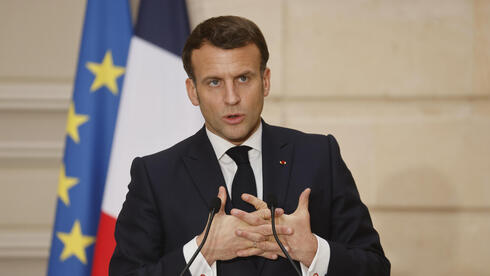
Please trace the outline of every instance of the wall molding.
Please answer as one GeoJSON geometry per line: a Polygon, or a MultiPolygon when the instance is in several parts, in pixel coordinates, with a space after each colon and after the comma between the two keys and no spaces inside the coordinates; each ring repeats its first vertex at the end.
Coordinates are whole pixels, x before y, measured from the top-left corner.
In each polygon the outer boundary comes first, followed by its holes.
{"type": "MultiPolygon", "coordinates": [[[[72,93],[73,88],[72,84],[49,82],[34,82],[18,83],[0,82],[0,111],[5,110],[36,110],[67,111],[72,93]]],[[[349,96],[305,96],[291,95],[283,93],[273,93],[266,99],[270,102],[279,103],[317,102],[319,101],[332,102],[332,101],[341,102],[424,102],[437,100],[443,102],[466,101],[490,101],[490,95],[483,95],[440,97],[435,96],[423,97],[369,97],[357,96],[353,97],[349,96]]]]}
{"type": "Polygon", "coordinates": [[[63,146],[61,143],[49,142],[35,142],[31,141],[27,142],[0,142],[0,160],[36,160],[40,159],[55,160],[61,160],[63,152],[63,146]]]}
{"type": "Polygon", "coordinates": [[[51,232],[46,230],[30,231],[8,230],[0,230],[0,259],[17,258],[46,258],[49,256],[49,252],[51,237],[51,232]]]}
{"type": "Polygon", "coordinates": [[[71,97],[72,85],[52,83],[0,83],[0,110],[41,110],[64,111],[68,109],[69,103],[71,97]]]}

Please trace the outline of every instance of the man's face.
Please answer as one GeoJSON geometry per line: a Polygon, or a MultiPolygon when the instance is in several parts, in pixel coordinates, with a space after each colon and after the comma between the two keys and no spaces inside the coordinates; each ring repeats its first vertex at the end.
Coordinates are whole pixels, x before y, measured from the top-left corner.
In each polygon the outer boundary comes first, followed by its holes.
{"type": "Polygon", "coordinates": [[[232,49],[221,49],[206,42],[201,48],[192,51],[191,60],[195,78],[195,83],[190,79],[186,79],[186,86],[189,98],[194,105],[199,106],[204,117],[206,127],[212,132],[236,145],[243,143],[258,127],[260,123],[260,116],[263,107],[264,97],[268,95],[270,87],[270,71],[267,67],[263,74],[260,73],[260,64],[261,58],[259,50],[255,44],[249,44],[243,47],[232,49]]]}

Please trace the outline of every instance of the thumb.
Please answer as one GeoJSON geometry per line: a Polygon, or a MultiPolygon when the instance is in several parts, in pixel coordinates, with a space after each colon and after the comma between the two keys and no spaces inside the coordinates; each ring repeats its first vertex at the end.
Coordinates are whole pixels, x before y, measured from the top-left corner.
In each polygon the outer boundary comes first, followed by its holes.
{"type": "Polygon", "coordinates": [[[226,204],[227,196],[226,189],[222,186],[219,187],[218,197],[221,201],[220,211],[218,212],[224,212],[224,209],[226,204]]]}
{"type": "Polygon", "coordinates": [[[309,199],[310,194],[312,189],[308,188],[301,193],[296,211],[300,211],[304,210],[308,211],[309,199]]]}

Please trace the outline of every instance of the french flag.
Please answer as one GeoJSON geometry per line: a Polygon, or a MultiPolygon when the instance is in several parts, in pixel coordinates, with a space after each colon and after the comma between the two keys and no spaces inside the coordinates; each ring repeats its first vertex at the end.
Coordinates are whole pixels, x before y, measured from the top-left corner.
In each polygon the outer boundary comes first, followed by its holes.
{"type": "Polygon", "coordinates": [[[198,108],[193,106],[188,100],[185,88],[186,75],[181,60],[181,52],[190,30],[185,0],[153,0],[140,2],[137,24],[131,41],[122,93],[120,102],[105,186],[97,235],[92,270],[92,276],[108,275],[108,265],[115,247],[114,232],[116,220],[125,199],[130,178],[129,172],[132,159],[162,150],[195,133],[203,125],[203,118],[198,108]]]}

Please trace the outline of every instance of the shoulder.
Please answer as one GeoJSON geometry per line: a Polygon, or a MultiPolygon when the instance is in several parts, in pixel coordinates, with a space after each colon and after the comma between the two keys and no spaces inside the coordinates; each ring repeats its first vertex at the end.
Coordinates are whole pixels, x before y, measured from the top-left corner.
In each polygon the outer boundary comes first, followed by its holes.
{"type": "Polygon", "coordinates": [[[333,147],[339,147],[336,138],[331,134],[324,134],[308,133],[294,129],[279,126],[267,125],[267,127],[272,134],[279,139],[286,139],[292,142],[297,146],[326,147],[324,146],[333,147]]]}
{"type": "Polygon", "coordinates": [[[145,164],[175,164],[177,160],[180,160],[183,156],[187,155],[190,149],[203,142],[202,131],[202,129],[195,134],[183,140],[168,148],[155,153],[151,154],[141,157],[141,158],[145,164]]]}
{"type": "Polygon", "coordinates": [[[309,133],[289,128],[267,125],[264,131],[264,135],[269,135],[268,140],[274,140],[273,144],[279,145],[281,147],[288,144],[294,148],[295,156],[297,157],[308,158],[305,160],[317,160],[318,163],[321,160],[339,160],[341,157],[341,152],[336,138],[330,134],[321,134],[309,133]]]}

